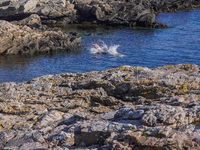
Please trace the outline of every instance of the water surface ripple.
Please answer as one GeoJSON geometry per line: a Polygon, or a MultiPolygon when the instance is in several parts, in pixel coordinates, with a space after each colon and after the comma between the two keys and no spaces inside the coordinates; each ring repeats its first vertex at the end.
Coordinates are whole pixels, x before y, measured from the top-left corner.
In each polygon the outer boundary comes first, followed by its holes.
{"type": "Polygon", "coordinates": [[[200,65],[200,9],[196,9],[195,11],[189,12],[181,12],[168,14],[162,13],[157,16],[157,22],[165,23],[173,28],[166,29],[158,29],[154,30],[140,29],[121,29],[89,28],[91,29],[83,28],[79,28],[65,27],[66,30],[76,31],[80,32],[82,39],[83,49],[72,53],[65,53],[67,52],[57,53],[52,55],[48,54],[29,56],[0,56],[0,83],[5,82],[21,82],[30,80],[33,78],[49,74],[54,74],[72,72],[70,73],[83,72],[87,72],[96,70],[99,71],[124,65],[139,66],[154,68],[159,66],[175,64],[188,63],[200,65]],[[90,50],[94,42],[99,44],[103,41],[107,46],[120,45],[117,50],[120,53],[124,54],[124,57],[115,56],[108,54],[91,54],[90,50]]]}

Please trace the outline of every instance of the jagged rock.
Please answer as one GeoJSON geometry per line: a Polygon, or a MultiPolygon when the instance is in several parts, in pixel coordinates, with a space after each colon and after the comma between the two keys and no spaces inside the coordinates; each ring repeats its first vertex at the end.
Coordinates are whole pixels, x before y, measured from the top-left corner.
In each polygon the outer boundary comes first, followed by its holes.
{"type": "MultiPolygon", "coordinates": [[[[25,150],[30,149],[44,149],[47,147],[43,146],[40,142],[32,142],[28,143],[24,143],[20,146],[19,150],[24,150],[27,149],[25,150]]],[[[7,146],[7,148],[8,148],[8,147],[7,146]]]]}
{"type": "Polygon", "coordinates": [[[45,22],[54,23],[56,19],[57,21],[60,19],[66,23],[72,22],[76,20],[76,10],[74,9],[74,5],[69,3],[69,1],[61,0],[44,0],[46,1],[38,0],[22,0],[18,1],[12,0],[13,1],[8,0],[3,2],[2,2],[0,6],[0,18],[6,20],[18,20],[23,19],[29,16],[31,15],[29,14],[37,14],[41,17],[47,21],[45,22]]]}
{"type": "Polygon", "coordinates": [[[80,49],[80,38],[72,37],[67,33],[60,30],[56,31],[40,31],[34,30],[27,26],[20,26],[12,24],[6,21],[1,20],[0,23],[0,33],[1,37],[0,40],[0,44],[2,45],[0,49],[0,54],[24,54],[40,52],[48,52],[56,50],[71,50],[75,49],[79,47],[80,49]]]}
{"type": "MultiPolygon", "coordinates": [[[[198,65],[184,64],[172,66],[165,66],[153,69],[138,67],[125,66],[98,72],[80,73],[74,74],[70,73],[53,75],[48,75],[36,78],[30,81],[18,84],[14,83],[0,83],[0,149],[25,149],[29,147],[32,149],[73,149],[84,148],[111,149],[136,149],[140,150],[145,149],[198,149],[200,146],[200,123],[199,119],[200,115],[200,104],[199,100],[200,96],[199,88],[200,80],[199,69],[198,65]]],[[[8,31],[10,26],[4,26],[8,31]]]]}
{"type": "Polygon", "coordinates": [[[22,20],[11,22],[17,25],[26,25],[32,27],[40,27],[42,25],[41,20],[41,18],[36,14],[32,14],[32,15],[22,20]]]}
{"type": "Polygon", "coordinates": [[[70,126],[68,130],[68,132],[75,132],[76,134],[74,138],[75,138],[75,143],[76,145],[80,145],[83,143],[88,146],[93,144],[97,144],[102,145],[104,142],[105,138],[109,137],[112,132],[121,132],[125,130],[134,129],[136,127],[130,124],[121,123],[104,121],[89,121],[91,120],[87,121],[78,122],[75,124],[70,126]]]}
{"type": "Polygon", "coordinates": [[[128,0],[130,1],[121,0],[117,1],[111,0],[80,0],[82,1],[76,0],[22,0],[18,1],[14,0],[4,0],[0,2],[0,18],[4,20],[18,20],[23,19],[27,17],[31,14],[38,14],[42,18],[42,22],[50,24],[55,23],[61,23],[65,24],[67,23],[88,22],[100,24],[111,25],[137,26],[156,28],[166,28],[167,26],[163,24],[156,22],[155,18],[155,14],[159,12],[171,12],[181,10],[191,9],[200,5],[198,1],[194,0],[190,0],[190,2],[183,0],[179,1],[175,0],[170,1],[164,0],[160,1],[150,0],[139,1],[141,0],[134,1],[128,0]]]}
{"type": "Polygon", "coordinates": [[[9,140],[5,145],[4,149],[19,149],[17,148],[22,149],[27,148],[27,146],[32,146],[28,148],[30,148],[30,149],[34,148],[38,149],[36,148],[46,148],[46,145],[44,144],[45,145],[41,144],[45,142],[44,139],[40,133],[36,131],[20,132],[21,131],[17,132],[16,136],[9,140]]]}
{"type": "Polygon", "coordinates": [[[62,119],[62,112],[57,111],[53,110],[53,111],[48,112],[48,114],[44,115],[40,120],[37,125],[39,127],[44,127],[48,125],[58,121],[62,119]]]}
{"type": "Polygon", "coordinates": [[[70,146],[74,145],[75,141],[75,137],[73,136],[76,136],[72,133],[67,133],[63,131],[61,131],[57,134],[52,136],[49,141],[50,141],[50,145],[54,147],[57,146],[67,145],[70,146]]]}

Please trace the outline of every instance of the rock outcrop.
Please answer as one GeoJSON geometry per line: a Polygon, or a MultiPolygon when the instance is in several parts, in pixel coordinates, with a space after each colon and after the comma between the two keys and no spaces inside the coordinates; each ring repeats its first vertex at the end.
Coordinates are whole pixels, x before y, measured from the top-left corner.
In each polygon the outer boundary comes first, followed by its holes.
{"type": "Polygon", "coordinates": [[[166,25],[162,24],[156,22],[155,15],[149,8],[145,7],[142,3],[136,2],[113,1],[106,2],[97,1],[99,2],[91,2],[90,4],[86,3],[82,4],[78,3],[76,4],[75,2],[75,7],[78,11],[79,17],[79,21],[82,22],[89,21],[93,23],[110,25],[119,26],[143,27],[162,28],[167,27],[166,25]]]}
{"type": "Polygon", "coordinates": [[[118,1],[110,0],[61,0],[2,0],[0,3],[0,25],[1,45],[3,45],[0,49],[0,54],[21,54],[50,51],[64,49],[68,49],[73,50],[80,46],[80,39],[74,37],[63,31],[59,30],[51,30],[41,24],[59,24],[80,23],[87,22],[97,24],[117,26],[141,27],[156,28],[166,28],[167,25],[156,22],[156,14],[160,12],[166,12],[190,9],[200,5],[200,2],[195,0],[186,1],[182,0],[177,2],[176,0],[169,1],[163,0],[158,1],[148,0],[140,1],[142,0],[122,0],[118,1]],[[5,21],[13,22],[11,24],[5,21]]]}
{"type": "Polygon", "coordinates": [[[137,150],[150,149],[200,149],[200,125],[199,121],[200,111],[200,93],[199,89],[200,81],[200,68],[196,65],[184,64],[173,66],[163,66],[152,70],[147,68],[139,67],[124,66],[104,71],[72,74],[70,73],[64,74],[50,75],[39,77],[27,82],[17,84],[12,82],[0,84],[0,149],[50,149],[54,150],[61,149],[101,149],[105,150],[112,149],[133,149],[137,150]]]}
{"type": "Polygon", "coordinates": [[[62,0],[17,0],[19,1],[13,0],[4,0],[0,2],[0,16],[2,19],[11,20],[20,20],[23,18],[25,18],[31,14],[38,14],[41,18],[46,19],[54,19],[58,20],[58,18],[60,18],[64,17],[66,21],[66,23],[68,19],[70,23],[72,20],[73,22],[76,18],[73,19],[73,17],[76,17],[76,10],[74,9],[74,5],[69,3],[68,1],[62,0]]]}
{"type": "Polygon", "coordinates": [[[4,0],[0,2],[0,19],[11,20],[18,20],[23,19],[32,14],[38,14],[42,19],[43,23],[64,23],[62,24],[71,23],[77,23],[88,22],[100,24],[111,25],[116,25],[130,26],[134,27],[136,26],[143,27],[162,28],[167,26],[163,24],[157,23],[155,19],[155,15],[160,12],[172,12],[176,11],[192,9],[195,7],[200,5],[200,2],[196,0],[191,0],[187,1],[183,0],[170,0],[172,1],[164,0],[118,0],[120,1],[112,0],[18,0],[20,1],[12,0],[4,0]]]}
{"type": "Polygon", "coordinates": [[[27,54],[34,53],[49,52],[59,50],[72,50],[77,49],[81,47],[80,40],[80,38],[76,37],[74,37],[68,33],[65,32],[59,29],[52,29],[42,26],[41,26],[40,17],[36,15],[33,15],[21,21],[10,23],[6,21],[0,20],[0,46],[1,44],[0,50],[0,54],[27,54]],[[33,29],[29,27],[42,27],[44,29],[33,29]],[[18,24],[20,25],[15,25],[14,23],[18,24]]]}

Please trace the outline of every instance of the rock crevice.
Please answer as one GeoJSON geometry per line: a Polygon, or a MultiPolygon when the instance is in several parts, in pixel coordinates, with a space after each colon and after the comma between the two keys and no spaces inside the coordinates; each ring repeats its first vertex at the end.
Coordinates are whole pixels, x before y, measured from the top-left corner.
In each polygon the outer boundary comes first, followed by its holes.
{"type": "Polygon", "coordinates": [[[199,121],[200,111],[199,68],[197,65],[185,64],[173,66],[165,66],[153,69],[138,67],[124,66],[104,71],[73,74],[70,73],[44,76],[36,78],[28,82],[20,83],[2,83],[0,86],[0,149],[86,149],[87,149],[135,149],[142,150],[146,148],[151,149],[198,149],[200,146],[199,140],[200,126],[199,121]]]}

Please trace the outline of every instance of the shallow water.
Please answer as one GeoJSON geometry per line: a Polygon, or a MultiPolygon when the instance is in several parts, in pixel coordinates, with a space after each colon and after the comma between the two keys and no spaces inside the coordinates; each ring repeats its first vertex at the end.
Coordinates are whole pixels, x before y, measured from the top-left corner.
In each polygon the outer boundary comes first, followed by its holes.
{"type": "Polygon", "coordinates": [[[95,70],[99,71],[124,65],[141,66],[152,68],[165,65],[186,63],[190,63],[200,65],[200,9],[196,9],[195,11],[189,12],[182,12],[167,14],[159,14],[156,21],[165,23],[173,28],[166,29],[158,29],[154,30],[140,29],[125,29],[103,28],[98,28],[92,27],[88,28],[78,27],[64,27],[65,30],[78,31],[82,37],[83,49],[72,53],[66,53],[66,52],[51,54],[46,54],[30,56],[0,56],[0,82],[20,82],[27,81],[39,76],[50,74],[65,73],[70,72],[74,73],[79,72],[86,72],[95,70]],[[92,44],[95,43],[101,45],[102,41],[109,47],[112,46],[119,45],[116,51],[126,56],[122,57],[109,54],[95,54],[91,53],[92,44]]]}

